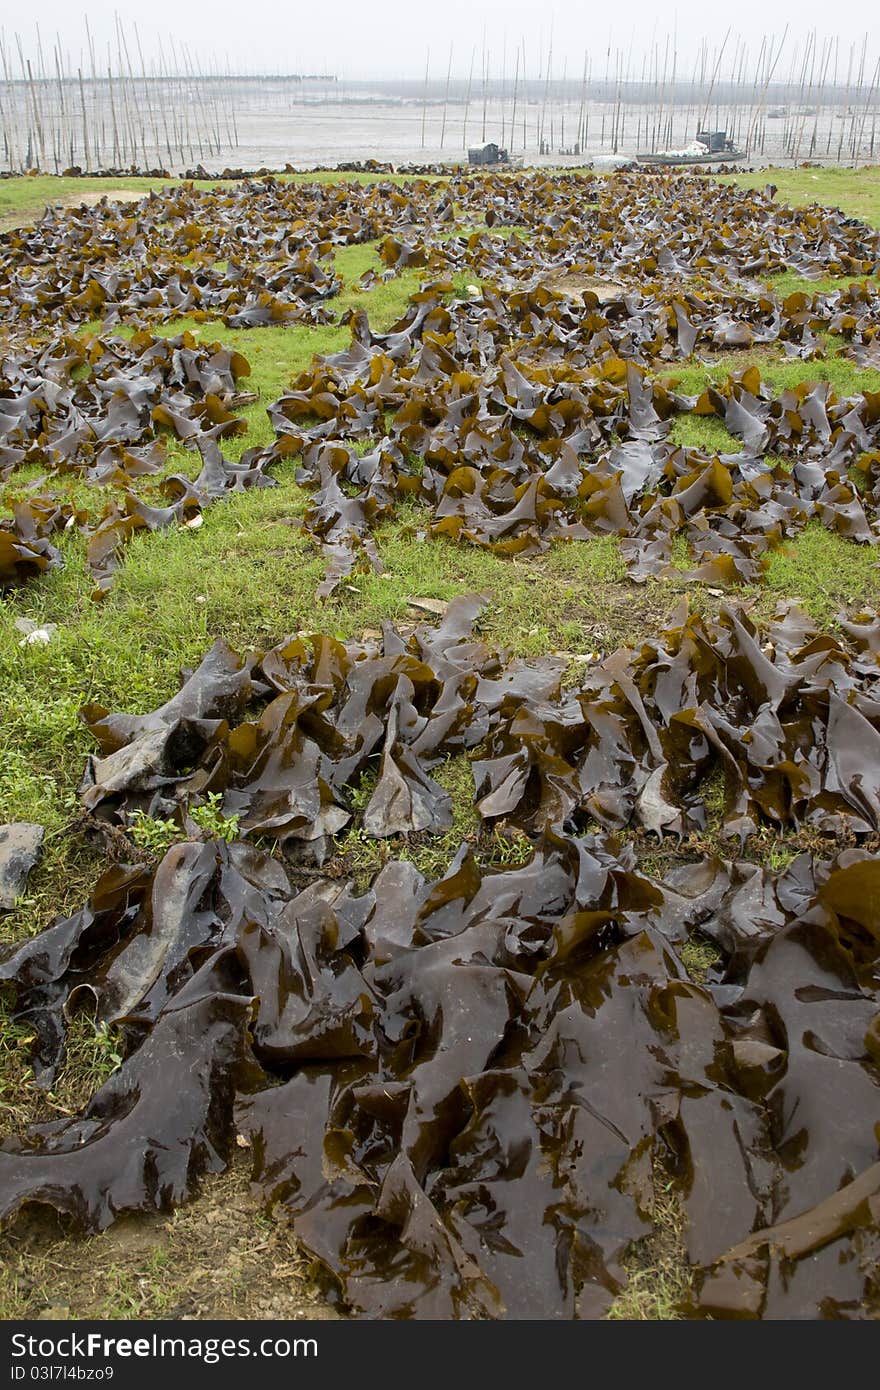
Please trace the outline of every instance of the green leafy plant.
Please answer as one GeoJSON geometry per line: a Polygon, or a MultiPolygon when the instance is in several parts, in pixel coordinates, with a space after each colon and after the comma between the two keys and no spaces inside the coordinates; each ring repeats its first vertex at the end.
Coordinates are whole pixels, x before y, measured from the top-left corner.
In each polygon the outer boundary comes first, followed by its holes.
{"type": "Polygon", "coordinates": [[[106,1022],[102,1021],[95,1025],[92,1043],[94,1057],[92,1065],[95,1072],[105,1079],[122,1065],[123,1059],[120,1040],[117,1034],[109,1028],[106,1022]]]}
{"type": "Polygon", "coordinates": [[[152,817],[140,810],[131,813],[129,820],[129,831],[132,839],[137,847],[155,855],[163,855],[175,841],[181,838],[179,827],[174,820],[164,820],[152,817]]]}
{"type": "Polygon", "coordinates": [[[228,843],[233,842],[239,835],[239,817],[235,815],[227,817],[222,813],[222,794],[217,792],[208,793],[206,803],[191,810],[190,815],[195,824],[209,837],[221,839],[228,843]]]}

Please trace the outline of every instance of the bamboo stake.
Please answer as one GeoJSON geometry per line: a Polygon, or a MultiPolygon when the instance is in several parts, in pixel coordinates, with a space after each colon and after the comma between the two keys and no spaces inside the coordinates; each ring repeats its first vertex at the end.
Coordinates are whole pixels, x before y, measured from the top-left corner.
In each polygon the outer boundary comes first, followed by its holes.
{"type": "Polygon", "coordinates": [[[141,73],[144,105],[150,116],[153,134],[153,143],[157,165],[162,162],[160,156],[160,140],[155,106],[151,99],[146,70],[138,27],[136,21],[133,26],[141,73]]]}
{"type": "Polygon", "coordinates": [[[527,101],[526,94],[527,90],[526,69],[526,49],[524,36],[522,36],[521,41],[524,93],[522,123],[522,141],[523,155],[525,155],[527,140],[527,101]]]}
{"type": "MultiPolygon", "coordinates": [[[[872,80],[867,92],[861,123],[859,130],[858,142],[854,158],[857,165],[864,137],[864,132],[869,109],[880,77],[880,59],[878,59],[873,75],[872,80]]],[[[873,135],[872,138],[872,146],[871,153],[873,153],[873,135]]]]}
{"type": "Polygon", "coordinates": [[[581,90],[578,117],[575,153],[580,156],[583,150],[584,135],[583,134],[585,115],[587,80],[587,52],[585,48],[584,55],[581,90]]]}
{"type": "Polygon", "coordinates": [[[483,80],[482,87],[483,98],[482,105],[482,120],[481,143],[485,146],[486,140],[487,116],[488,84],[489,62],[488,54],[485,42],[485,27],[483,33],[482,68],[482,76],[483,80]]]}
{"type": "Polygon", "coordinates": [[[471,60],[466,93],[463,120],[463,149],[467,150],[467,137],[468,115],[471,96],[473,74],[476,50],[475,45],[472,49],[471,60]]]}
{"type": "Polygon", "coordinates": [[[85,96],[85,92],[81,67],[78,70],[78,79],[80,94],[82,118],[83,134],[84,165],[87,172],[90,165],[89,132],[85,96]]]}
{"type": "Polygon", "coordinates": [[[430,46],[428,46],[426,54],[425,82],[422,109],[421,134],[421,148],[425,149],[425,133],[427,106],[428,84],[429,76],[430,54],[430,46]]]}
{"type": "Polygon", "coordinates": [[[448,62],[441,127],[440,148],[442,152],[445,142],[450,84],[453,58],[453,43],[450,42],[448,62]]]}
{"type": "Polygon", "coordinates": [[[517,45],[516,56],[516,62],[513,95],[513,102],[511,120],[511,133],[510,152],[512,157],[514,150],[516,126],[516,112],[519,82],[520,60],[520,49],[517,45]]]}
{"type": "MultiPolygon", "coordinates": [[[[544,139],[547,108],[550,88],[550,78],[552,61],[553,39],[553,25],[551,20],[550,36],[548,50],[546,76],[540,131],[539,150],[542,155],[546,152],[544,139]]],[[[552,145],[552,134],[551,136],[551,147],[552,145]]]]}
{"type": "Polygon", "coordinates": [[[501,78],[501,111],[502,113],[501,136],[500,144],[503,149],[505,146],[506,122],[506,45],[506,30],[503,39],[502,63],[501,78]]]}
{"type": "Polygon", "coordinates": [[[36,87],[33,76],[31,62],[27,59],[27,76],[33,107],[34,119],[38,145],[38,167],[43,168],[45,164],[45,152],[44,133],[37,100],[36,87]]]}

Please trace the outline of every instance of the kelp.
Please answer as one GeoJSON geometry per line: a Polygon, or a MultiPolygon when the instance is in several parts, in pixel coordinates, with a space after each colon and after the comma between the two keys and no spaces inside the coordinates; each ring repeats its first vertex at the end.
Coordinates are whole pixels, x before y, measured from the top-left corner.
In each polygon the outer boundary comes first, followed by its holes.
{"type": "MultiPolygon", "coordinates": [[[[657,375],[694,354],[778,343],[788,355],[809,359],[821,353],[823,332],[836,334],[857,361],[877,351],[879,233],[833,210],[779,208],[772,189],[748,194],[694,177],[552,176],[535,173],[474,178],[466,174],[404,185],[290,184],[270,177],[212,190],[184,184],[127,206],[49,212],[39,225],[0,237],[0,322],[57,336],[35,356],[7,357],[0,380],[0,477],[27,463],[123,490],[126,496],[90,520],[89,554],[97,598],[106,593],[126,542],[136,530],[195,521],[200,508],[234,488],[265,484],[276,461],[299,455],[301,485],[314,493],[301,522],[328,562],[318,597],[328,597],[354,570],[383,567],[373,533],[407,499],[425,506],[429,534],[520,556],[598,534],[618,535],[631,579],[672,574],[673,543],[684,540],[692,562],[684,578],[723,587],[761,581],[770,553],[812,518],[861,544],[876,543],[880,414],[876,392],[840,399],[823,384],[770,395],[753,367],[695,398],[678,394],[657,375]],[[231,464],[217,442],[242,431],[233,387],[248,363],[229,349],[149,336],[144,325],[185,315],[234,327],[332,320],[328,306],[342,286],[331,265],[337,248],[376,240],[384,278],[417,266],[426,274],[405,315],[386,334],[373,333],[364,311],[347,310],[351,347],[315,361],[269,409],[277,443],[231,464]],[[718,416],[742,448],[720,456],[669,442],[674,419],[686,413],[718,416]],[[201,478],[135,484],[163,466],[155,436],[166,429],[206,459],[201,478]],[[867,277],[838,290],[777,295],[757,278],[783,271],[867,277]],[[141,326],[130,345],[105,337],[86,347],[64,329],[95,317],[141,326]],[[483,290],[456,300],[453,276],[478,275],[483,290]]],[[[0,522],[0,584],[22,583],[60,562],[57,546],[0,522]]]]}
{"type": "MultiPolygon", "coordinates": [[[[205,189],[189,183],[151,192],[135,204],[48,211],[36,227],[10,231],[0,238],[0,320],[17,324],[136,321],[140,323],[185,316],[219,319],[230,327],[329,322],[332,299],[342,286],[331,261],[336,248],[379,239],[381,263],[392,273],[411,265],[437,275],[463,269],[516,295],[541,298],[552,290],[529,282],[554,277],[565,286],[577,275],[623,281],[633,298],[617,319],[645,313],[656,322],[641,338],[665,338],[670,331],[697,338],[734,348],[781,337],[799,351],[816,346],[815,334],[834,300],[801,293],[781,300],[756,281],[789,269],[807,278],[871,275],[880,255],[877,232],[833,209],[779,207],[773,187],[748,193],[694,176],[621,174],[607,178],[532,171],[498,175],[441,172],[435,181],[292,183],[270,176],[205,189]],[[498,236],[508,228],[528,235],[498,236]]],[[[859,321],[872,341],[876,327],[865,313],[868,289],[843,298],[831,331],[851,334],[859,321]]]]}
{"type": "Polygon", "coordinates": [[[446,283],[436,282],[414,297],[409,312],[386,334],[373,333],[363,313],[352,315],[352,348],[316,361],[268,411],[278,434],[277,450],[302,452],[298,483],[316,494],[301,524],[328,557],[328,574],[320,592],[327,595],[356,567],[381,568],[370,534],[405,498],[425,504],[430,535],[473,543],[502,556],[535,554],[554,542],[617,534],[631,579],[669,574],[722,587],[761,580],[771,551],[813,519],[856,542],[877,544],[880,395],[871,392],[840,399],[825,382],[771,395],[752,366],[698,396],[676,395],[604,332],[613,303],[586,315],[548,294],[530,305],[528,335],[511,344],[511,303],[490,289],[477,301],[445,305],[446,283]],[[742,448],[718,456],[669,441],[677,415],[718,416],[742,448]],[[535,361],[536,322],[564,325],[554,357],[535,361]],[[693,566],[681,573],[671,562],[676,537],[686,540],[693,566]],[[578,353],[586,331],[591,333],[590,353],[578,353]],[[855,466],[861,471],[861,486],[849,476],[855,466]]]}
{"type": "MultiPolygon", "coordinates": [[[[160,708],[131,715],[88,704],[81,715],[96,743],[79,786],[83,830],[113,847],[114,858],[80,910],[0,952],[13,1018],[28,1025],[36,1082],[49,1088],[64,1064],[70,1018],[82,1009],[119,1034],[124,1061],[79,1115],[54,1118],[0,1144],[0,1216],[43,1203],[95,1232],[127,1212],[168,1211],[243,1145],[251,1149],[256,1192],[288,1213],[301,1246],[325,1268],[344,1307],[362,1317],[600,1318],[628,1284],[632,1246],[653,1230],[658,1183],[674,1184],[689,1275],[686,1316],[866,1318],[880,1310],[880,915],[880,667],[880,622],[873,612],[843,614],[832,633],[784,605],[760,629],[740,607],[721,605],[716,618],[682,610],[652,639],[568,670],[563,656],[510,662],[475,631],[486,598],[455,600],[437,626],[346,641],[320,632],[240,655],[219,640],[160,708]],[[455,812],[441,771],[450,758],[468,760],[480,826],[437,877],[419,871],[405,837],[449,836],[455,812]],[[175,825],[179,842],[147,863],[130,839],[142,814],[175,825]],[[753,857],[769,832],[794,832],[812,848],[781,868],[753,857]],[[527,862],[501,869],[480,852],[489,835],[528,846],[527,862]],[[388,842],[368,886],[348,851],[372,839],[388,842]],[[691,948],[710,942],[715,963],[692,979],[691,948]],[[731,858],[695,854],[710,827],[731,858]]],[[[752,367],[692,397],[675,391],[668,370],[694,354],[770,344],[808,361],[830,331],[858,363],[877,356],[878,289],[867,278],[835,291],[778,295],[759,280],[777,273],[866,277],[877,271],[880,234],[832,210],[779,208],[773,198],[691,178],[549,176],[541,172],[360,188],[254,179],[233,188],[163,190],[135,206],[49,212],[38,227],[0,237],[0,323],[49,340],[10,350],[0,365],[0,479],[10,483],[11,516],[0,523],[0,586],[26,582],[61,562],[65,530],[83,531],[97,596],[105,593],[134,532],[192,523],[227,493],[270,483],[274,464],[294,458],[308,501],[300,522],[328,559],[321,598],[356,568],[382,566],[374,532],[405,501],[421,503],[428,535],[518,556],[598,534],[617,535],[632,580],[671,573],[674,540],[685,539],[692,565],[676,577],[723,586],[760,580],[770,551],[814,518],[856,543],[875,545],[880,501],[880,396],[868,391],[843,399],[823,383],[772,393],[752,367]],[[269,409],[276,442],[227,460],[247,361],[221,344],[154,337],[145,326],[186,315],[235,327],[332,320],[336,248],[379,240],[380,264],[361,284],[419,267],[424,283],[386,334],[349,309],[350,346],[311,363],[269,409]],[[738,443],[720,456],[671,442],[675,419],[716,416],[738,443]],[[118,493],[96,516],[45,488],[59,474],[118,493]],[[97,318],[139,326],[132,339],[72,337],[69,326],[97,318]],[[200,454],[199,472],[168,476],[164,431],[200,454]],[[15,470],[35,464],[46,477],[20,489],[15,470]],[[482,285],[459,300],[453,278],[465,272],[482,285]]]]}
{"type": "Polygon", "coordinates": [[[486,600],[456,600],[436,631],[421,629],[405,643],[389,628],[382,644],[298,639],[243,662],[219,642],[175,698],[149,716],[129,717],[91,705],[82,712],[103,753],[89,760],[80,790],[85,808],[122,825],[136,810],[167,819],[207,792],[222,793],[225,807],[247,831],[315,846],[351,821],[350,788],[370,773],[376,780],[363,817],[367,835],[378,837],[449,827],[449,799],[430,774],[450,756],[474,749],[475,807],[487,823],[503,820],[529,833],[597,823],[610,831],[632,824],[680,837],[708,826],[707,788],[721,777],[721,830],[742,840],[762,826],[866,834],[880,831],[880,680],[874,652],[863,652],[860,642],[821,633],[799,612],[782,607],[761,638],[745,613],[723,606],[716,621],[683,610],[676,625],[635,649],[623,649],[585,668],[578,683],[562,682],[564,659],[548,658],[501,668],[499,654],[471,639],[469,625],[486,600]],[[255,691],[271,697],[242,724],[235,720],[255,691]]]}
{"type": "Polygon", "coordinates": [[[240,658],[218,643],[171,701],[146,716],[83,711],[100,746],[80,789],[85,809],[123,829],[133,809],[173,815],[193,833],[192,809],[211,791],[238,839],[181,838],[156,865],[112,865],[82,911],[4,952],[0,968],[35,1036],[34,1065],[46,1085],[62,1063],[68,1016],[83,1005],[126,1037],[126,1060],[79,1116],[52,1121],[0,1146],[0,1211],[43,1202],[97,1231],[125,1212],[165,1209],[191,1195],[201,1174],[224,1166],[237,1136],[252,1149],[256,1191],[288,1213],[300,1244],[331,1273],[346,1307],[364,1317],[601,1317],[627,1284],[628,1249],[651,1229],[657,1167],[675,1178],[694,1293],[681,1310],[693,1316],[863,1318],[878,1306],[879,870],[875,854],[858,843],[877,827],[880,750],[877,618],[865,613],[832,638],[791,607],[759,634],[740,610],[724,610],[715,622],[691,615],[638,650],[622,650],[563,687],[561,660],[508,661],[473,632],[483,602],[457,599],[438,626],[346,644],[320,633],[240,658]],[[514,869],[487,868],[466,842],[436,881],[393,857],[362,892],[330,865],[302,886],[303,855],[319,859],[354,812],[353,793],[373,774],[361,824],[374,837],[449,825],[448,797],[431,773],[452,754],[472,759],[481,817],[516,821],[532,839],[529,861],[514,869]],[[782,870],[735,858],[682,863],[662,878],[640,868],[633,844],[599,827],[640,822],[662,836],[705,821],[705,788],[720,769],[728,787],[726,829],[808,822],[844,831],[854,845],[825,858],[803,852],[782,870]],[[699,985],[686,971],[689,943],[709,939],[718,956],[699,985]],[[276,839],[282,858],[247,842],[250,834],[276,839]]]}
{"type": "Polygon", "coordinates": [[[265,451],[250,449],[237,465],[223,458],[216,441],[246,428],[229,407],[237,403],[236,383],[251,371],[245,357],[216,343],[200,344],[190,332],[167,339],[139,332],[130,339],[61,337],[34,354],[12,353],[0,362],[0,475],[13,478],[19,466],[39,466],[45,472],[13,506],[11,519],[0,519],[0,588],[15,585],[62,563],[61,551],[49,539],[54,533],[76,527],[87,536],[87,561],[99,598],[108,591],[123,548],[137,529],[157,530],[172,524],[196,525],[203,509],[235,489],[272,484],[265,470],[272,461],[265,451]],[[123,500],[106,503],[97,515],[43,490],[47,478],[71,475],[95,487],[122,490],[123,500]],[[194,481],[175,473],[148,481],[165,470],[167,455],[163,435],[167,431],[202,455],[203,466],[194,481]]]}

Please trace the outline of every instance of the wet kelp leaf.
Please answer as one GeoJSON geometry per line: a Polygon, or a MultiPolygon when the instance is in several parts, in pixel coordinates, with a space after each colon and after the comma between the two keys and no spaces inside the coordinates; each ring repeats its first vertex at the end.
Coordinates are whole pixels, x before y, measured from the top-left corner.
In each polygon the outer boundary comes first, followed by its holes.
{"type": "Polygon", "coordinates": [[[101,1087],[79,1120],[53,1122],[37,1127],[23,1143],[7,1140],[0,1148],[0,1185],[7,1214],[40,1191],[43,1200],[90,1231],[102,1230],[123,1213],[167,1210],[193,1194],[203,1173],[222,1171],[228,1161],[231,1138],[230,1118],[235,1083],[247,1075],[245,1044],[251,1003],[233,993],[223,993],[220,980],[207,981],[205,991],[195,979],[165,1014],[139,1050],[101,1087]],[[83,1183],[84,1166],[90,1173],[83,1183]]]}
{"type": "Polygon", "coordinates": [[[451,821],[450,799],[428,773],[446,757],[478,742],[488,723],[470,709],[477,661],[494,675],[499,658],[471,638],[471,624],[485,602],[461,599],[452,603],[439,630],[422,629],[405,644],[389,630],[381,649],[317,636],[310,645],[298,639],[244,663],[220,642],[175,698],[151,715],[132,718],[89,706],[83,714],[105,753],[89,761],[81,792],[84,806],[105,816],[149,808],[154,814],[205,790],[224,791],[224,813],[239,817],[242,828],[276,837],[318,842],[350,821],[348,789],[376,764],[378,777],[364,817],[371,836],[447,828],[451,821]],[[251,698],[267,689],[274,695],[255,718],[237,724],[251,698]]]}
{"type": "Polygon", "coordinates": [[[875,1163],[818,1205],[791,1220],[755,1233],[725,1254],[701,1282],[699,1310],[714,1317],[810,1317],[819,1314],[836,1318],[858,1317],[864,1312],[863,1297],[869,1284],[876,1288],[878,1245],[877,1231],[880,1226],[880,1163],[875,1163]],[[817,1310],[813,1288],[831,1269],[845,1270],[845,1277],[836,1279],[839,1286],[821,1299],[817,1310]]]}
{"type": "Polygon", "coordinates": [[[362,1317],[601,1317],[626,1285],[629,1247],[651,1230],[656,1164],[675,1176],[694,1287],[692,1316],[868,1316],[878,1289],[878,931],[875,855],[852,847],[829,861],[802,854],[783,870],[721,859],[681,865],[662,880],[639,871],[633,845],[581,830],[578,816],[693,815],[708,768],[730,775],[730,824],[774,817],[783,784],[857,836],[867,832],[872,780],[842,755],[839,704],[874,729],[878,668],[867,614],[844,637],[821,635],[797,609],[782,610],[761,639],[738,609],[711,623],[691,617],[638,652],[619,651],[575,688],[562,687],[560,661],[509,664],[472,633],[482,600],[452,602],[439,625],[403,638],[389,627],[377,643],[298,638],[243,662],[219,643],[173,699],[150,716],[86,714],[101,747],[82,789],[93,811],[123,818],[134,803],[186,815],[203,790],[218,789],[241,828],[313,848],[357,813],[376,835],[447,821],[430,769],[452,752],[476,754],[477,787],[533,829],[532,857],[518,869],[484,869],[466,844],[436,882],[407,862],[391,860],[364,892],[328,872],[297,888],[298,872],[243,841],[182,840],[155,866],[112,867],[83,911],[5,952],[0,971],[36,1035],[35,1062],[46,1085],[63,1059],[67,1017],[81,1006],[123,1033],[128,1058],[80,1116],[36,1127],[0,1148],[0,1212],[46,1202],[95,1231],[124,1211],[160,1209],[190,1196],[200,1173],[223,1166],[237,1130],[253,1147],[256,1190],[288,1212],[299,1242],[335,1277],[345,1304],[362,1317]],[[719,955],[702,985],[690,980],[684,961],[693,938],[712,940],[719,955]],[[376,789],[357,812],[349,797],[369,769],[376,789]]]}
{"type": "Polygon", "coordinates": [[[59,549],[47,538],[82,521],[84,516],[68,502],[60,500],[49,494],[16,502],[11,519],[0,519],[0,589],[24,583],[30,578],[62,563],[59,549]]]}
{"type": "Polygon", "coordinates": [[[71,917],[59,920],[39,935],[16,946],[0,949],[0,981],[15,981],[18,991],[18,1005],[29,1019],[36,1035],[32,1061],[39,1084],[51,1085],[62,1057],[67,1023],[64,1009],[69,991],[68,978],[71,973],[84,973],[93,960],[100,959],[107,946],[125,938],[133,925],[148,887],[150,875],[144,868],[113,866],[102,875],[87,905],[71,917]]]}
{"type": "Polygon", "coordinates": [[[179,693],[155,711],[145,716],[111,715],[103,706],[85,706],[81,715],[101,746],[103,756],[89,759],[80,789],[83,805],[91,811],[108,797],[136,791],[150,808],[166,786],[186,781],[181,769],[194,764],[199,756],[211,750],[217,739],[228,732],[228,722],[241,715],[255,692],[251,660],[239,658],[220,638],[199,666],[184,682],[179,693]]]}
{"type": "Polygon", "coordinates": [[[34,576],[60,564],[62,560],[57,549],[46,540],[24,541],[0,523],[0,586],[9,587],[23,583],[34,576]]]}
{"type": "MultiPolygon", "coordinates": [[[[829,987],[840,980],[810,960],[825,1021],[818,1052],[813,1017],[789,1021],[775,1048],[759,1041],[793,987],[786,970],[762,990],[740,963],[756,932],[770,951],[793,932],[792,898],[819,903],[813,865],[771,875],[754,866],[716,865],[685,895],[639,876],[613,841],[549,839],[523,869],[485,875],[462,857],[435,886],[404,864],[389,865],[372,891],[357,897],[337,882],[291,891],[276,865],[242,846],[181,845],[157,869],[152,901],[190,903],[176,918],[188,941],[165,936],[163,991],[127,1015],[139,1034],[153,1011],[153,1029],[80,1120],[39,1128],[0,1155],[1,1189],[7,1211],[26,1199],[49,1200],[94,1230],[118,1210],[143,1209],[142,1154],[182,1133],[183,1117],[200,1124],[207,1076],[223,1097],[243,1066],[235,1036],[250,1017],[252,1054],[283,1083],[263,1091],[253,1070],[238,1104],[238,1128],[254,1143],[257,1184],[290,1211],[299,1240],[337,1275],[350,1305],[367,1316],[597,1316],[625,1283],[625,1248],[648,1230],[652,1200],[650,1151],[677,1153],[692,1258],[710,1266],[703,1289],[716,1290],[718,1270],[785,1236],[784,1205],[801,1210],[814,1178],[788,1159],[771,1088],[795,1071],[801,1088],[822,1084],[834,1030],[857,1036],[869,998],[829,987]],[[696,925],[734,936],[726,967],[705,989],[688,981],[678,951],[696,925]],[[784,933],[751,922],[740,932],[724,903],[743,867],[757,877],[784,933]],[[185,1087],[168,1069],[167,1038],[228,1074],[188,1067],[185,1087]],[[205,964],[181,972],[182,949],[205,964]],[[754,1083],[763,1065],[771,1085],[754,1083]],[[147,1101],[164,1093],[161,1111],[147,1101]]],[[[808,1255],[817,1243],[870,1230],[875,1218],[862,1197],[825,1227],[801,1222],[809,1238],[784,1246],[789,1261],[808,1255]]],[[[847,1265],[842,1284],[831,1275],[815,1290],[822,1299],[849,1298],[854,1276],[847,1265]]],[[[103,1000],[122,956],[87,973],[103,1000]]],[[[876,1102],[877,1083],[862,1057],[848,1063],[876,1102]]],[[[870,1147],[876,1104],[860,1111],[865,1147],[870,1147]]],[[[178,1169],[162,1200],[179,1199],[187,1189],[178,1169]]],[[[221,1141],[209,1137],[198,1151],[214,1164],[221,1141]]],[[[700,1308],[723,1312],[718,1292],[706,1293],[700,1308]]],[[[80,972],[72,972],[67,988],[82,989],[80,972]]]]}

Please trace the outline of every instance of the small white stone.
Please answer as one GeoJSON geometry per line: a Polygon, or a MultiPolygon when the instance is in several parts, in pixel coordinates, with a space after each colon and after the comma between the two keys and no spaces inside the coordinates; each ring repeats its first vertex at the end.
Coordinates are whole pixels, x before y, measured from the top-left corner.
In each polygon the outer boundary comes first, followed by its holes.
{"type": "Polygon", "coordinates": [[[22,647],[28,645],[46,645],[51,641],[52,635],[56,630],[57,624],[37,624],[32,619],[20,618],[15,620],[15,625],[24,635],[18,644],[22,647]]]}

